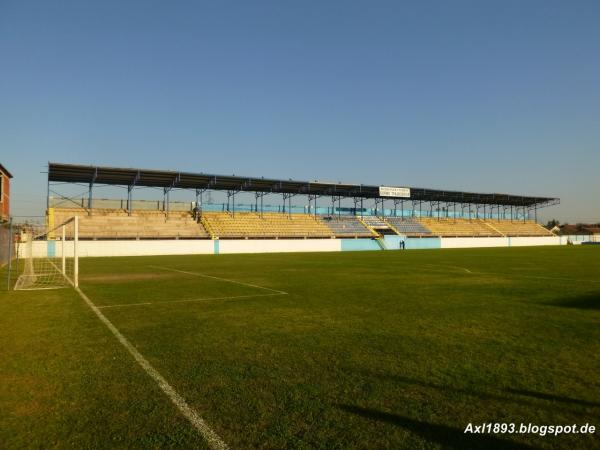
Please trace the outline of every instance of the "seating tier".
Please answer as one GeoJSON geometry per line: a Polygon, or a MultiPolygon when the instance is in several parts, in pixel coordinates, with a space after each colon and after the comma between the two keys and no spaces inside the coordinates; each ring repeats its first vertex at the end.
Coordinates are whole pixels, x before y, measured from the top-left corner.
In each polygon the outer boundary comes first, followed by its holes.
{"type": "Polygon", "coordinates": [[[326,216],[321,218],[321,219],[336,237],[373,237],[373,234],[354,216],[326,216]]]}
{"type": "Polygon", "coordinates": [[[400,233],[408,236],[415,235],[430,235],[431,231],[422,224],[413,218],[386,217],[386,221],[392,225],[400,233]]]}
{"type": "Polygon", "coordinates": [[[237,212],[233,214],[226,212],[205,212],[201,218],[214,237],[223,238],[320,238],[333,237],[333,231],[319,219],[307,214],[295,214],[289,215],[278,213],[263,213],[237,212]]]}
{"type": "Polygon", "coordinates": [[[461,236],[490,237],[500,237],[502,234],[482,221],[476,220],[471,220],[459,218],[439,218],[441,219],[420,217],[416,219],[422,225],[431,231],[431,233],[438,236],[457,237],[461,236]]]}
{"type": "Polygon", "coordinates": [[[171,212],[167,215],[164,211],[134,211],[130,217],[125,210],[91,210],[91,216],[88,210],[80,208],[50,208],[49,213],[49,221],[56,226],[75,216],[79,216],[79,239],[132,239],[209,238],[208,234],[202,226],[194,221],[190,214],[186,212],[171,212]]]}
{"type": "Polygon", "coordinates": [[[542,226],[532,221],[517,221],[501,220],[499,221],[489,221],[490,226],[492,226],[502,233],[508,236],[553,236],[553,233],[542,226]]]}

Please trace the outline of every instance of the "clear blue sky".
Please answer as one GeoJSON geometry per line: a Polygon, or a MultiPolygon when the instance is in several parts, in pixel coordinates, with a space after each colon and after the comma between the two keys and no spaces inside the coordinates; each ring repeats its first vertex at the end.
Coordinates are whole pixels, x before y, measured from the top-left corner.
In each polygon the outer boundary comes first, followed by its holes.
{"type": "Polygon", "coordinates": [[[182,170],[244,175],[556,196],[562,199],[561,206],[550,209],[547,215],[570,221],[600,221],[600,1],[311,1],[234,2],[96,1],[50,1],[0,0],[0,162],[13,172],[13,215],[44,214],[46,161],[182,170]]]}

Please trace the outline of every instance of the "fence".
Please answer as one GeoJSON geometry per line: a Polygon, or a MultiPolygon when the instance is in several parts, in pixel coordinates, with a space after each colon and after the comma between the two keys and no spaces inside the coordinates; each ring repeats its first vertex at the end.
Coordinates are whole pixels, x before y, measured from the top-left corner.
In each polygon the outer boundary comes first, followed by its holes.
{"type": "Polygon", "coordinates": [[[12,249],[11,232],[8,224],[4,225],[3,223],[0,227],[0,267],[2,267],[9,262],[11,257],[12,249]]]}

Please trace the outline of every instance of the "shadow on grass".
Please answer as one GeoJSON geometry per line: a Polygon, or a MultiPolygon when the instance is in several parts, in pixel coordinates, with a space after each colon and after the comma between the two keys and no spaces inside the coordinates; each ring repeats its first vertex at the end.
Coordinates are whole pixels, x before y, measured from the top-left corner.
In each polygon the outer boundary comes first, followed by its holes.
{"type": "Polygon", "coordinates": [[[522,389],[515,389],[509,388],[505,390],[511,393],[520,395],[527,396],[539,399],[559,402],[569,404],[575,404],[585,406],[600,407],[600,403],[585,400],[575,399],[567,397],[533,391],[526,390],[522,389]]]}
{"type": "Polygon", "coordinates": [[[527,445],[514,442],[499,438],[491,434],[465,434],[464,430],[444,425],[434,424],[422,421],[415,420],[404,416],[356,406],[341,404],[336,405],[336,407],[347,412],[369,419],[387,423],[404,428],[429,441],[437,443],[447,447],[459,449],[531,449],[536,448],[527,445]]]}
{"type": "Polygon", "coordinates": [[[595,292],[593,293],[571,298],[562,299],[559,301],[550,303],[550,305],[555,306],[588,310],[600,310],[600,292],[595,292]]]}
{"type": "Polygon", "coordinates": [[[555,411],[556,405],[543,405],[520,397],[526,397],[540,400],[563,403],[570,412],[577,415],[584,414],[577,410],[579,406],[596,408],[600,408],[600,403],[596,402],[543,393],[521,389],[516,389],[508,388],[503,391],[513,395],[509,396],[496,393],[483,392],[475,390],[455,387],[428,382],[398,375],[386,375],[367,373],[369,377],[374,376],[383,379],[387,378],[398,382],[420,386],[424,388],[433,389],[444,392],[453,392],[484,400],[494,400],[503,402],[523,405],[529,407],[543,408],[555,411]]]}

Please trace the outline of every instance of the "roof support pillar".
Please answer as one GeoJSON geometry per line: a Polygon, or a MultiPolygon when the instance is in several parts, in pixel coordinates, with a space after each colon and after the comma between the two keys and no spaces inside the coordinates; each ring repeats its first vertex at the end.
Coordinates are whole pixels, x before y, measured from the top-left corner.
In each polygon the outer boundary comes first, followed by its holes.
{"type": "Polygon", "coordinates": [[[128,186],[128,198],[127,203],[128,215],[131,216],[133,208],[132,205],[132,192],[137,182],[139,181],[140,177],[140,172],[139,170],[136,174],[136,175],[132,181],[128,186]]]}
{"type": "Polygon", "coordinates": [[[291,198],[297,194],[291,193],[282,193],[283,201],[283,211],[282,211],[285,215],[286,209],[286,199],[288,202],[288,217],[292,218],[291,217],[291,208],[292,210],[291,202],[291,198]]]}
{"type": "Polygon", "coordinates": [[[48,212],[50,201],[50,176],[48,173],[47,186],[47,210],[48,212]]]}
{"type": "Polygon", "coordinates": [[[263,203],[263,199],[266,194],[265,192],[255,192],[255,211],[258,212],[258,200],[260,197],[260,216],[262,219],[263,215],[264,206],[263,203]]]}
{"type": "Polygon", "coordinates": [[[353,211],[352,211],[354,216],[358,215],[357,214],[358,207],[356,206],[361,202],[361,198],[353,197],[353,202],[354,208],[353,206],[353,211]]]}
{"type": "Polygon", "coordinates": [[[317,199],[319,196],[320,195],[312,194],[308,194],[309,204],[309,213],[312,212],[314,215],[315,220],[317,217],[317,199]],[[311,202],[314,202],[314,205],[311,210],[311,202]]]}
{"type": "Polygon", "coordinates": [[[166,187],[164,188],[163,201],[163,208],[167,219],[168,219],[170,206],[170,192],[171,188],[170,187],[166,187]]]}
{"type": "MultiPolygon", "coordinates": [[[[382,206],[382,210],[384,205],[384,200],[380,198],[374,198],[375,206],[375,216],[378,216],[379,214],[379,202],[381,202],[382,206]]],[[[383,214],[384,216],[384,213],[383,214]]]]}
{"type": "Polygon", "coordinates": [[[232,190],[228,190],[227,193],[227,212],[231,212],[233,217],[235,216],[235,194],[240,191],[232,190]],[[232,205],[230,209],[230,198],[232,199],[231,201],[232,205]]]}
{"type": "Polygon", "coordinates": [[[198,208],[202,208],[203,202],[203,192],[207,190],[208,189],[202,189],[196,188],[195,191],[195,202],[197,203],[194,205],[198,208]]]}
{"type": "Polygon", "coordinates": [[[88,207],[87,205],[89,215],[92,215],[93,201],[93,189],[94,183],[97,177],[98,169],[99,168],[95,168],[94,174],[92,179],[89,184],[88,201],[88,207]]]}

